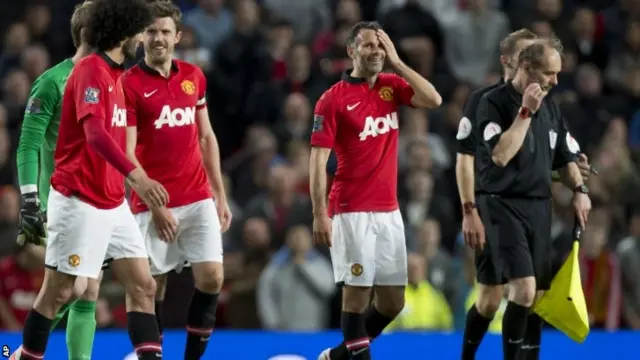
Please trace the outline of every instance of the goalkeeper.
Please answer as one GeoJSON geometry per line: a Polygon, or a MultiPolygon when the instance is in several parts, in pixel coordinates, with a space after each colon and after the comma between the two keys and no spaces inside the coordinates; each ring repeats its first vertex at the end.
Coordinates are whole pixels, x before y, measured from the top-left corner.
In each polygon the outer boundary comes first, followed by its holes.
{"type": "MultiPolygon", "coordinates": [[[[25,112],[17,154],[18,177],[22,196],[22,206],[20,214],[20,231],[17,242],[21,245],[27,243],[46,246],[46,214],[51,175],[54,169],[54,152],[59,128],[62,97],[67,79],[73,70],[74,64],[91,52],[89,46],[82,41],[82,33],[91,1],[89,0],[76,7],[71,19],[72,38],[77,51],[73,57],[65,60],[46,71],[34,81],[25,112]]],[[[75,288],[83,294],[73,303],[62,308],[53,322],[53,329],[69,309],[69,315],[66,330],[68,356],[70,360],[90,359],[96,326],[95,313],[99,287],[99,280],[78,277],[75,288]]],[[[21,350],[14,357],[19,360],[21,350]]]]}

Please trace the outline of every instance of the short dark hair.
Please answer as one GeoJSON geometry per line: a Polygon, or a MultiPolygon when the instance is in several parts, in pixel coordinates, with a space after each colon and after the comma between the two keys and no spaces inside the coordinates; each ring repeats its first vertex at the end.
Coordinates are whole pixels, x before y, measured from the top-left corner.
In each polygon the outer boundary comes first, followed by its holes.
{"type": "Polygon", "coordinates": [[[161,1],[157,0],[149,3],[150,8],[152,16],[155,19],[170,17],[174,22],[176,26],[177,31],[181,31],[182,25],[182,13],[179,7],[178,7],[170,1],[161,1]]]}
{"type": "Polygon", "coordinates": [[[71,18],[71,33],[73,42],[75,47],[77,48],[81,45],[82,41],[82,29],[86,27],[88,22],[89,14],[89,7],[92,3],[92,0],[87,0],[82,3],[75,6],[73,14],[71,18]]]}
{"type": "Polygon", "coordinates": [[[544,66],[545,62],[545,55],[547,50],[551,49],[557,51],[562,57],[563,51],[563,47],[561,41],[556,38],[547,38],[536,41],[521,51],[518,58],[518,65],[522,65],[524,63],[529,63],[533,69],[538,69],[544,66]]]}
{"type": "Polygon", "coordinates": [[[122,41],[132,37],[141,32],[153,21],[149,6],[145,0],[94,0],[90,7],[89,14],[89,20],[86,29],[86,39],[88,44],[100,51],[105,51],[118,47],[122,41]]]}
{"type": "Polygon", "coordinates": [[[500,43],[500,54],[504,56],[513,56],[517,49],[517,43],[522,40],[534,40],[538,38],[536,34],[530,30],[526,28],[522,28],[507,35],[500,43]]]}
{"type": "Polygon", "coordinates": [[[378,22],[374,21],[362,21],[357,23],[350,29],[347,40],[347,45],[351,47],[355,44],[356,39],[362,30],[381,30],[382,26],[378,22]]]}

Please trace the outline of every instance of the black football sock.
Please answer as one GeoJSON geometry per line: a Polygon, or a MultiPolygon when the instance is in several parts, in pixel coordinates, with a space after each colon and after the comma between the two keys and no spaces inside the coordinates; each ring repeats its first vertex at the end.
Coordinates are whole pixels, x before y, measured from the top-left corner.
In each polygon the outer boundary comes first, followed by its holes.
{"type": "Polygon", "coordinates": [[[543,320],[536,314],[532,312],[529,315],[527,319],[527,326],[522,348],[520,357],[524,360],[539,360],[539,355],[541,340],[543,324],[544,324],[543,320]]]}
{"type": "Polygon", "coordinates": [[[162,343],[163,335],[163,300],[156,300],[155,303],[155,311],[156,321],[159,333],[159,338],[162,343]]]}
{"type": "Polygon", "coordinates": [[[34,309],[32,309],[26,317],[23,332],[23,340],[21,358],[23,360],[40,360],[43,358],[46,348],[53,320],[45,317],[34,309]]]}
{"type": "Polygon", "coordinates": [[[341,318],[341,324],[345,345],[351,360],[370,360],[371,358],[369,349],[370,341],[366,331],[364,314],[345,312],[343,310],[341,318]]]}
{"type": "MultiPolygon", "coordinates": [[[[394,320],[382,314],[374,307],[370,307],[365,315],[365,327],[367,335],[371,341],[380,335],[385,328],[394,320]]],[[[349,354],[344,342],[336,347],[331,349],[329,355],[331,360],[349,360],[349,354]]]]}
{"type": "Polygon", "coordinates": [[[492,318],[487,318],[479,313],[475,304],[474,304],[467,313],[465,321],[462,355],[462,360],[474,360],[477,351],[487,331],[492,320],[492,318]]]}
{"type": "Polygon", "coordinates": [[[511,301],[509,301],[506,308],[503,319],[502,339],[503,345],[504,360],[517,360],[518,355],[526,332],[527,322],[527,317],[529,313],[529,308],[517,304],[511,301]]]}
{"type": "Polygon", "coordinates": [[[187,339],[184,360],[199,360],[205,352],[211,334],[215,324],[215,316],[218,298],[218,294],[213,294],[205,293],[195,288],[188,311],[187,320],[187,339]]]}
{"type": "Polygon", "coordinates": [[[158,360],[162,359],[162,350],[155,314],[139,312],[127,312],[127,323],[129,336],[139,360],[158,360]]]}

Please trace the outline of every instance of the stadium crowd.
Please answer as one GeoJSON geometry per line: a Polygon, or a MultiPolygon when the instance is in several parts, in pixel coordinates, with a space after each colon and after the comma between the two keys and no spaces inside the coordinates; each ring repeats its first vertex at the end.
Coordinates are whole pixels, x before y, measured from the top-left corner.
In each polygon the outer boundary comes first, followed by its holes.
{"type": "MultiPolygon", "coordinates": [[[[176,0],[183,10],[183,35],[177,53],[180,58],[198,64],[207,75],[209,111],[219,140],[234,219],[224,239],[226,284],[221,296],[217,319],[219,328],[314,329],[339,327],[339,291],[334,285],[327,249],[313,247],[310,230],[312,218],[308,189],[309,142],[314,103],[351,63],[345,51],[346,33],[359,20],[379,20],[408,64],[433,82],[446,101],[439,109],[429,112],[406,109],[400,114],[399,191],[410,252],[407,306],[391,328],[431,330],[463,329],[466,310],[475,300],[475,274],[473,255],[459,236],[461,217],[455,182],[455,138],[464,103],[471,90],[499,80],[498,42],[515,28],[528,27],[541,36],[558,35],[565,47],[562,74],[552,96],[561,106],[575,138],[601,174],[588,181],[594,208],[582,242],[581,263],[583,283],[592,326],[612,330],[623,328],[640,329],[640,111],[640,0],[226,0],[176,0]],[[291,263],[308,265],[316,276],[311,282],[296,275],[291,263]]],[[[43,252],[15,250],[20,199],[15,172],[15,151],[31,82],[50,66],[74,53],[69,31],[69,18],[76,0],[1,2],[0,7],[0,32],[3,36],[0,53],[0,322],[0,329],[19,330],[43,280],[43,252]]],[[[187,270],[171,275],[163,319],[167,327],[183,327],[192,281],[187,270]]],[[[126,321],[123,290],[106,272],[97,313],[98,327],[122,327],[126,321]]],[[[570,206],[571,191],[558,185],[554,190],[554,241],[570,242],[573,217],[570,206]]],[[[491,328],[500,332],[499,316],[491,328]]]]}

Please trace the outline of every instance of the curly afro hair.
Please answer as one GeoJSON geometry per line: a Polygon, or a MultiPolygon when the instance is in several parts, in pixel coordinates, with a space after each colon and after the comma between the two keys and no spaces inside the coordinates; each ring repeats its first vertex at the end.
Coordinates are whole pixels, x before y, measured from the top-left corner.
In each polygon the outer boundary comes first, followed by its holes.
{"type": "Polygon", "coordinates": [[[89,15],[89,20],[86,29],[86,40],[89,45],[95,48],[99,51],[106,51],[118,47],[125,40],[132,37],[141,32],[154,21],[147,1],[143,0],[94,0],[90,6],[89,15]]]}

